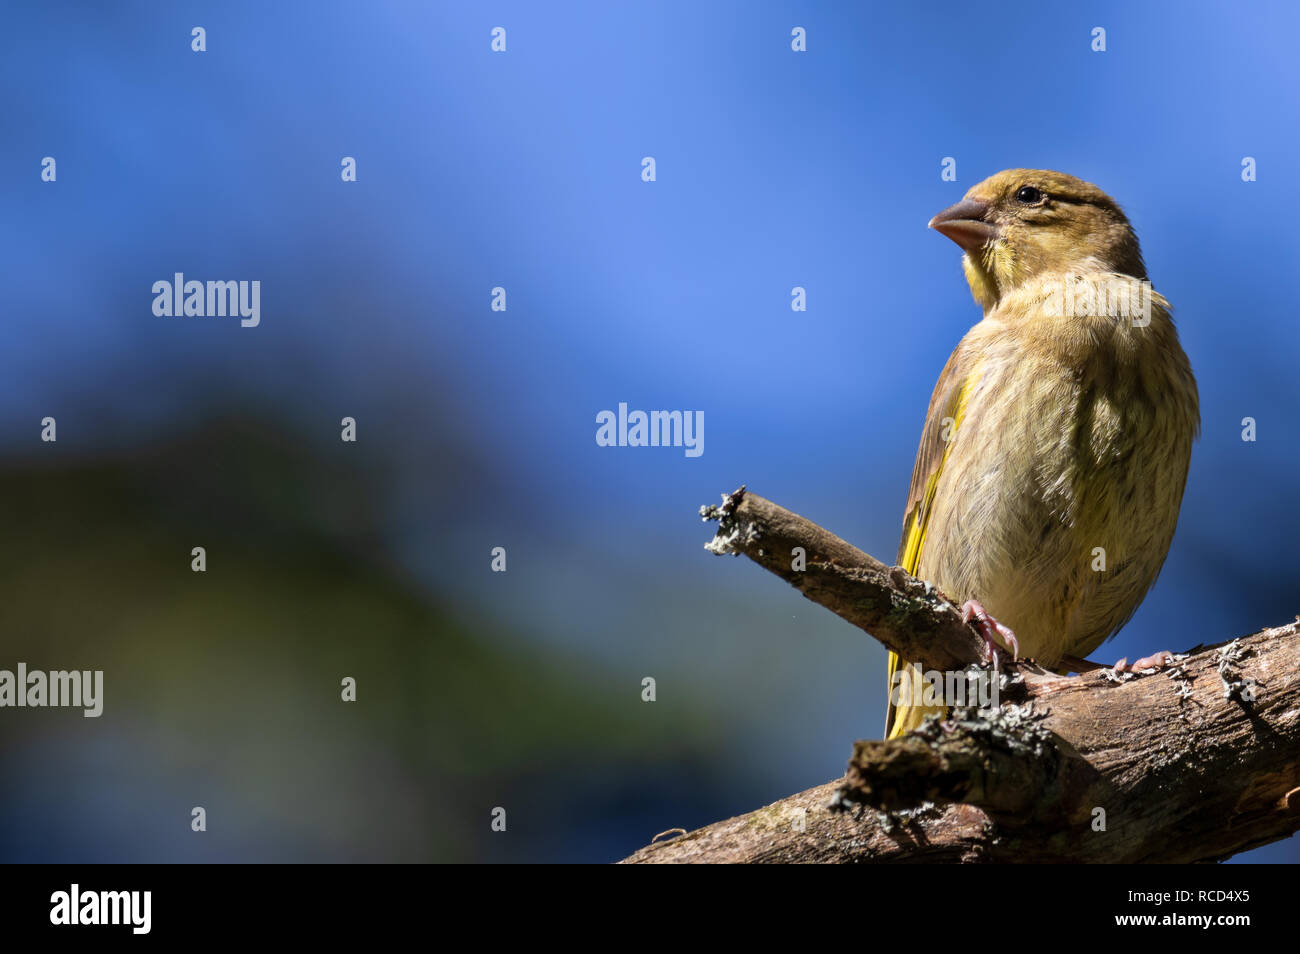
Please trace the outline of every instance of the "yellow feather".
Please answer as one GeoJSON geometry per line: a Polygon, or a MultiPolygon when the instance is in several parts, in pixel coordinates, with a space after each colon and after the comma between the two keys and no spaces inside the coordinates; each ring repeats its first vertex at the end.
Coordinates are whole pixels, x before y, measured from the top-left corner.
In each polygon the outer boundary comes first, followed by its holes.
{"type": "MultiPolygon", "coordinates": [[[[953,422],[940,463],[929,479],[920,505],[914,509],[909,526],[901,566],[910,574],[917,575],[934,497],[947,460],[966,410],[967,404],[980,370],[977,365],[964,380],[959,391],[953,413],[953,422]]],[[[896,738],[920,723],[928,713],[943,712],[942,708],[895,706],[891,703],[887,712],[886,738],[896,738]]],[[[901,663],[897,654],[890,651],[888,659],[888,690],[892,694],[894,687],[894,677],[901,663]]]]}

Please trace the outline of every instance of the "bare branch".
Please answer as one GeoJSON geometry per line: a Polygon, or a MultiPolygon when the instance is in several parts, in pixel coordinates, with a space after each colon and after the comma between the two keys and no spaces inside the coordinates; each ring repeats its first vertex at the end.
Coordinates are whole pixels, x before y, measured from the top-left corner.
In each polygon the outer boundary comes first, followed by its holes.
{"type": "Polygon", "coordinates": [[[707,548],[716,553],[743,554],[798,588],[802,594],[867,632],[903,658],[940,670],[958,670],[980,661],[984,644],[969,625],[962,623],[959,611],[934,587],[909,575],[899,567],[889,567],[815,524],[743,488],[723,498],[722,506],[700,508],[703,518],[719,520],[719,529],[707,548]],[[796,548],[802,548],[805,569],[796,569],[796,548]]]}

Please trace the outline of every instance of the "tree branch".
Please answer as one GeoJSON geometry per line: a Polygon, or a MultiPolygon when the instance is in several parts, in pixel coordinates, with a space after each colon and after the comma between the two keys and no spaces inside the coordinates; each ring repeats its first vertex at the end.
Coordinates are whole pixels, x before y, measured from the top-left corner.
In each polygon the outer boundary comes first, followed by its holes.
{"type": "MultiPolygon", "coordinates": [[[[900,861],[1177,862],[1217,860],[1300,831],[1300,626],[1294,622],[1214,647],[1198,647],[1171,668],[1145,674],[1101,670],[1069,679],[1026,665],[1009,667],[1000,684],[1019,704],[993,709],[958,708],[900,740],[857,742],[845,777],[749,813],[639,850],[625,862],[887,862],[900,861]]],[[[805,596],[867,631],[889,648],[936,670],[962,670],[979,660],[983,643],[942,594],[896,567],[887,567],[814,524],[742,488],[701,514],[720,523],[711,551],[744,554],[797,587],[805,596]],[[803,570],[792,551],[799,546],[807,557],[803,570]]]]}
{"type": "Polygon", "coordinates": [[[959,611],[931,584],[913,578],[900,568],[887,566],[810,521],[742,488],[724,497],[721,507],[701,507],[701,517],[720,522],[716,535],[706,548],[717,554],[743,554],[798,588],[804,595],[862,629],[905,659],[924,662],[936,670],[958,670],[980,661],[984,645],[973,629],[962,622],[959,611]],[[798,569],[796,549],[802,549],[805,567],[798,569]]]}

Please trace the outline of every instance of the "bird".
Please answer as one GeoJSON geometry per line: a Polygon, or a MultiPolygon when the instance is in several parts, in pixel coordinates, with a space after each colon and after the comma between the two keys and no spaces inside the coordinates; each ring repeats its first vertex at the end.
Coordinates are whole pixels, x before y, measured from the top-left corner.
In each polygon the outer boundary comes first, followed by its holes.
{"type": "MultiPolygon", "coordinates": [[[[1079,662],[1129,621],[1165,562],[1175,530],[1200,420],[1196,380],[1173,323],[1169,302],[1151,288],[1136,232],[1118,204],[1094,184],[1051,170],[1007,169],[973,186],[961,201],[934,216],[928,225],[960,246],[965,279],[984,316],[961,339],[942,370],[929,402],[906,502],[897,562],[907,572],[936,586],[984,636],[996,667],[998,644],[1058,672],[1081,671],[1079,662]]],[[[898,738],[943,709],[893,689],[923,677],[920,668],[890,652],[886,739],[898,738]]],[[[1135,663],[1134,669],[1169,660],[1164,652],[1135,663]]]]}

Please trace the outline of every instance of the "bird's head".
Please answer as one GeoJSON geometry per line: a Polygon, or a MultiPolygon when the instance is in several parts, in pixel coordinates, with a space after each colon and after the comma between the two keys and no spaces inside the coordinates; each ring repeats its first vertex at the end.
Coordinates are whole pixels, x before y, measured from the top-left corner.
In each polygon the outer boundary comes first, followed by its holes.
{"type": "Polygon", "coordinates": [[[1121,208],[1097,186],[1066,174],[1046,170],[1016,169],[1002,171],[971,188],[963,200],[935,216],[928,225],[955,241],[964,251],[963,267],[975,299],[988,311],[1003,295],[1035,277],[1050,273],[1115,272],[1143,280],[1147,277],[1137,238],[1121,208]]]}

